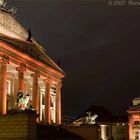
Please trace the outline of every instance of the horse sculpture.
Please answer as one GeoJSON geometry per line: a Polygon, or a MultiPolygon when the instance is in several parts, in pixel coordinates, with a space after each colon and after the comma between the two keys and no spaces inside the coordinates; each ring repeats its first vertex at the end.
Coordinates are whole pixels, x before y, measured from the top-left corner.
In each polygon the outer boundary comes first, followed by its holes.
{"type": "Polygon", "coordinates": [[[86,124],[92,125],[96,123],[95,120],[98,116],[97,114],[91,115],[91,112],[87,112],[88,116],[84,118],[86,119],[85,120],[86,124]]]}
{"type": "Polygon", "coordinates": [[[23,110],[28,107],[27,106],[27,105],[29,101],[30,97],[30,95],[29,94],[23,95],[25,94],[21,91],[20,90],[17,94],[17,98],[15,104],[16,107],[22,110],[23,110]]]}

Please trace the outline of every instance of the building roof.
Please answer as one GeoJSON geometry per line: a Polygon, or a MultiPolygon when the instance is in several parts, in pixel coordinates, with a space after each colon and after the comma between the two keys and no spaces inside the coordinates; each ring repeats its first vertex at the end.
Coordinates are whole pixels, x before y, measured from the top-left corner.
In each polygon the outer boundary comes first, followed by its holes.
{"type": "Polygon", "coordinates": [[[126,111],[129,113],[140,113],[140,104],[134,106],[132,106],[126,111]]]}
{"type": "Polygon", "coordinates": [[[21,40],[14,38],[10,37],[0,34],[0,41],[1,41],[6,43],[15,49],[27,55],[28,55],[33,58],[49,66],[62,73],[63,75],[64,73],[61,69],[61,68],[56,65],[48,56],[44,49],[42,49],[34,44],[34,43],[26,41],[21,40]]]}

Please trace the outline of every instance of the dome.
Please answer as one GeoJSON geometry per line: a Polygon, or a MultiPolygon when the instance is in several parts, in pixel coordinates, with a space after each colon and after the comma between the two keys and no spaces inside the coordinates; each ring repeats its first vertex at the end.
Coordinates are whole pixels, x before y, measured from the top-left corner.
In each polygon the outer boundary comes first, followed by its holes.
{"type": "Polygon", "coordinates": [[[0,33],[7,36],[15,38],[22,40],[26,40],[28,36],[28,33],[19,23],[11,14],[3,10],[0,10],[0,33]]]}

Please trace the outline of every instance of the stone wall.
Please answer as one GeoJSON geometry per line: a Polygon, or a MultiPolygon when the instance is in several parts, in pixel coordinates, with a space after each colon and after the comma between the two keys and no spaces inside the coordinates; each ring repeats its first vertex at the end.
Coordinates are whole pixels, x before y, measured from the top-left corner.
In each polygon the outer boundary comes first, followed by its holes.
{"type": "Polygon", "coordinates": [[[112,135],[114,138],[114,140],[123,139],[129,140],[128,139],[128,125],[112,125],[112,135]]]}
{"type": "Polygon", "coordinates": [[[20,139],[26,140],[31,139],[35,139],[36,137],[36,115],[35,113],[31,113],[24,112],[15,114],[0,115],[0,139],[4,140],[5,139],[14,139],[14,140],[18,139],[22,140],[20,139]]]}
{"type": "Polygon", "coordinates": [[[65,127],[65,129],[73,133],[82,137],[83,139],[88,140],[99,140],[99,127],[97,126],[69,126],[65,127]]]}

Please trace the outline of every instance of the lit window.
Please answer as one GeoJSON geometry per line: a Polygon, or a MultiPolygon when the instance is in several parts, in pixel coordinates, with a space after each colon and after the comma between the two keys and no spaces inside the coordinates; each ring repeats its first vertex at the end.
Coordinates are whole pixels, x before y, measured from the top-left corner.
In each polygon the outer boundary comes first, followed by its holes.
{"type": "Polygon", "coordinates": [[[50,98],[50,102],[51,116],[51,120],[54,124],[56,120],[56,87],[52,86],[51,86],[51,88],[50,95],[51,93],[50,98]]]}
{"type": "Polygon", "coordinates": [[[10,80],[5,81],[7,82],[7,95],[10,95],[11,93],[11,84],[10,80]]]}
{"type": "Polygon", "coordinates": [[[46,90],[42,89],[40,91],[40,121],[44,121],[45,119],[45,115],[44,117],[45,113],[45,91],[46,90]]]}
{"type": "Polygon", "coordinates": [[[134,121],[134,125],[139,125],[140,123],[139,121],[134,121]]]}
{"type": "Polygon", "coordinates": [[[137,130],[135,133],[135,140],[139,140],[139,132],[137,130]]]}
{"type": "Polygon", "coordinates": [[[32,101],[32,97],[33,99],[32,94],[32,88],[30,88],[30,94],[29,92],[30,96],[30,101],[32,101]]]}

